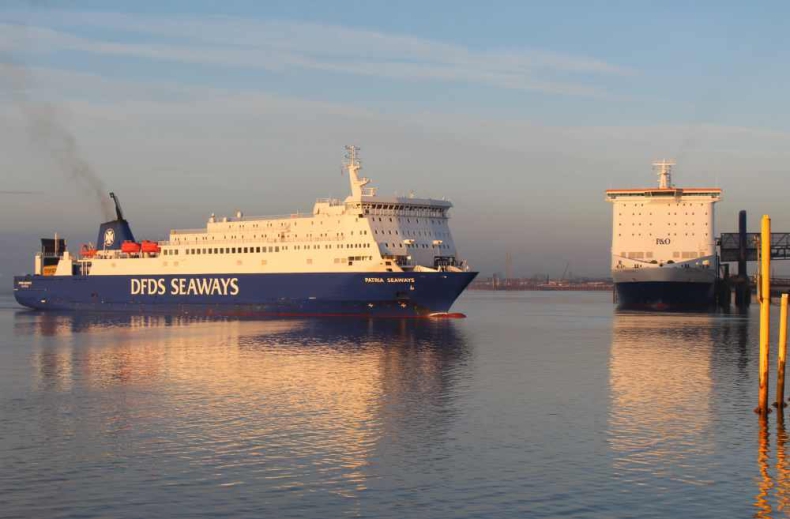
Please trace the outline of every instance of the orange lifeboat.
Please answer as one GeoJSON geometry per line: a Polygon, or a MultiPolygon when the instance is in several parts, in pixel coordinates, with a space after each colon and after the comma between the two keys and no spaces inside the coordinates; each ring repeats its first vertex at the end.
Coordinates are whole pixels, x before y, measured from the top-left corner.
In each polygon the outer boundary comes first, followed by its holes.
{"type": "Polygon", "coordinates": [[[143,253],[156,253],[156,254],[160,253],[160,248],[157,242],[147,240],[143,240],[141,244],[141,248],[143,253]]]}
{"type": "Polygon", "coordinates": [[[97,251],[97,250],[90,245],[88,244],[83,244],[81,247],[80,252],[80,256],[86,258],[91,258],[95,256],[97,251]]]}
{"type": "Polygon", "coordinates": [[[141,249],[141,245],[135,242],[126,240],[122,243],[121,247],[121,251],[128,254],[139,253],[141,249]]]}

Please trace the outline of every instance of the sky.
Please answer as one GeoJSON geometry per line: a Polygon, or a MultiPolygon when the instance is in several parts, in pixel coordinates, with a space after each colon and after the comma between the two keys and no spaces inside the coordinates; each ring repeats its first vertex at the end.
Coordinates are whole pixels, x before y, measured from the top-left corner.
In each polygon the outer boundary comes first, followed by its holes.
{"type": "Polygon", "coordinates": [[[361,146],[364,171],[381,193],[447,197],[454,202],[451,225],[460,254],[485,275],[504,270],[506,252],[512,254],[514,275],[561,274],[567,265],[575,275],[608,276],[612,209],[603,197],[605,189],[656,185],[650,162],[663,157],[677,160],[674,179],[678,185],[724,188],[717,219],[719,231],[735,231],[738,210],[746,208],[755,231],[761,214],[771,214],[776,230],[790,229],[790,206],[785,202],[790,141],[790,105],[786,102],[790,59],[790,5],[782,2],[564,1],[301,2],[215,1],[132,2],[7,0],[0,5],[0,284],[10,284],[10,275],[30,271],[38,237],[58,232],[74,247],[93,239],[103,215],[96,192],[116,191],[138,238],[165,239],[170,228],[201,228],[211,213],[263,215],[310,211],[315,198],[348,194],[347,180],[338,174],[345,144],[361,146]]]}

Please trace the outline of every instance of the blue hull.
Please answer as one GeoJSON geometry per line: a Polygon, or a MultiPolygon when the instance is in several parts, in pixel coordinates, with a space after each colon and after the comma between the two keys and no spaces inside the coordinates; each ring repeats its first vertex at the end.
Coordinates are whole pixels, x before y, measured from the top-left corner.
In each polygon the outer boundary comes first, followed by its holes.
{"type": "Polygon", "coordinates": [[[427,273],[351,273],[245,274],[142,276],[23,276],[14,278],[14,293],[18,304],[39,310],[98,311],[181,314],[226,315],[342,315],[416,317],[448,312],[456,299],[478,273],[431,272],[427,273]]]}
{"type": "Polygon", "coordinates": [[[714,283],[674,282],[622,282],[615,285],[620,309],[674,310],[704,310],[714,306],[714,283]]]}

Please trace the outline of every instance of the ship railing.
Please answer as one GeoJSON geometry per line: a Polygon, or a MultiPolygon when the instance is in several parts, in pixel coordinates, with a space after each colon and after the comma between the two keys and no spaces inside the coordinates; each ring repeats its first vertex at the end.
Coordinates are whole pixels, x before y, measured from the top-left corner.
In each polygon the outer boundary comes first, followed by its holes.
{"type": "Polygon", "coordinates": [[[316,198],[316,203],[325,203],[331,206],[338,206],[343,205],[343,201],[341,199],[333,198],[318,198],[317,200],[316,198]]]}
{"type": "Polygon", "coordinates": [[[294,219],[309,218],[315,216],[311,213],[303,213],[297,212],[295,213],[276,215],[252,216],[247,216],[228,218],[227,222],[219,221],[214,223],[246,222],[252,221],[271,220],[283,220],[294,219]]]}
{"type": "Polygon", "coordinates": [[[353,242],[355,237],[347,236],[342,237],[302,238],[263,238],[233,239],[211,240],[185,240],[177,243],[170,241],[162,241],[158,242],[160,246],[206,246],[233,245],[274,244],[309,243],[313,244],[320,243],[332,243],[346,241],[353,242]]]}
{"type": "Polygon", "coordinates": [[[206,228],[201,228],[203,229],[185,229],[171,230],[170,233],[173,234],[204,234],[208,233],[206,228]]]}
{"type": "Polygon", "coordinates": [[[80,257],[75,259],[81,263],[87,262],[89,263],[96,259],[128,259],[151,258],[161,257],[161,252],[157,253],[146,252],[130,253],[123,252],[115,249],[111,250],[105,250],[99,249],[93,257],[80,257]]]}

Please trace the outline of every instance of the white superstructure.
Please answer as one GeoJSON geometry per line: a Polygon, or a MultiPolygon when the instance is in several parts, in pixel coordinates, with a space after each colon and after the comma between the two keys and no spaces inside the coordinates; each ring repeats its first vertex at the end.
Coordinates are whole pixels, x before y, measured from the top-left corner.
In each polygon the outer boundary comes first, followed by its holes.
{"type": "Polygon", "coordinates": [[[613,221],[611,261],[612,272],[615,283],[622,282],[679,281],[712,283],[716,276],[716,254],[714,220],[714,204],[721,199],[721,190],[717,188],[678,188],[672,182],[671,173],[675,162],[664,160],[653,163],[659,178],[658,188],[626,189],[614,189],[606,191],[607,200],[613,204],[613,221]]]}
{"type": "MultiPolygon", "coordinates": [[[[167,241],[158,242],[158,252],[127,253],[120,250],[110,250],[101,243],[87,257],[77,258],[67,253],[58,265],[55,275],[127,275],[240,273],[387,272],[467,271],[465,264],[459,260],[449,227],[450,201],[425,198],[379,196],[374,187],[368,187],[370,180],[359,175],[361,167],[356,146],[347,146],[345,169],[349,177],[351,193],[346,199],[318,199],[311,214],[296,213],[282,216],[248,217],[239,212],[233,217],[210,217],[204,229],[172,230],[167,241]]],[[[112,244],[113,235],[103,236],[103,242],[112,244]]],[[[41,273],[39,260],[36,273],[41,273]]]]}

